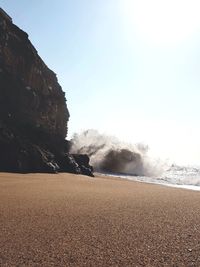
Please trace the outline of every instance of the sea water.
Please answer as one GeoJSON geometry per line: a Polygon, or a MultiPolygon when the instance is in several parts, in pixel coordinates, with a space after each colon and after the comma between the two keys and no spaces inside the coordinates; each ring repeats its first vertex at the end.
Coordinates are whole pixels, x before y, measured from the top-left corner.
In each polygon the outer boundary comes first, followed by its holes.
{"type": "Polygon", "coordinates": [[[182,188],[200,191],[200,167],[196,166],[182,166],[172,165],[172,166],[163,171],[163,173],[157,176],[150,176],[152,177],[144,176],[138,176],[119,174],[108,174],[106,175],[112,176],[116,176],[125,179],[142,182],[159,184],[167,186],[182,188]]]}

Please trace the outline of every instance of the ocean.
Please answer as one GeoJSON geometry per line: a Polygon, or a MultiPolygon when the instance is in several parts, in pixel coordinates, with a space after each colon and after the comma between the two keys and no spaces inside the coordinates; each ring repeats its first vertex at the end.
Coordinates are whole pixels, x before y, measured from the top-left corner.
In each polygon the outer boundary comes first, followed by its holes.
{"type": "Polygon", "coordinates": [[[140,176],[121,174],[117,173],[109,174],[104,173],[104,175],[119,177],[119,178],[142,182],[158,184],[168,186],[179,188],[183,188],[193,190],[200,191],[200,167],[196,166],[181,166],[173,165],[167,169],[163,171],[163,173],[157,176],[140,176]]]}

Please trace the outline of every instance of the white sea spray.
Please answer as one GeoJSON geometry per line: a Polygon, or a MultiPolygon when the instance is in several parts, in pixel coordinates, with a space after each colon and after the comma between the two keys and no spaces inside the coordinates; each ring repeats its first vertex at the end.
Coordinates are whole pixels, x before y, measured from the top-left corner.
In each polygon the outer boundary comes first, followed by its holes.
{"type": "Polygon", "coordinates": [[[140,143],[138,144],[132,144],[121,142],[115,137],[102,134],[95,130],[88,130],[78,134],[74,135],[71,141],[72,145],[70,153],[75,153],[88,154],[90,158],[90,162],[93,167],[95,171],[101,172],[112,173],[117,173],[141,176],[156,176],[161,175],[163,169],[163,165],[160,160],[152,159],[148,156],[148,146],[140,143]]]}

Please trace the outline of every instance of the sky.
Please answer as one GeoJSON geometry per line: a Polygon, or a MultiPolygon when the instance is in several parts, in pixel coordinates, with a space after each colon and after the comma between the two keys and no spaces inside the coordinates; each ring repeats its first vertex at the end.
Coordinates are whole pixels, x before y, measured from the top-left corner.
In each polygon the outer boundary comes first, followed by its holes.
{"type": "Polygon", "coordinates": [[[0,0],[0,6],[13,18],[13,22],[29,34],[29,38],[46,64],[57,74],[58,80],[66,94],[68,108],[70,112],[69,130],[68,139],[75,133],[87,129],[96,129],[101,133],[115,136],[125,142],[138,143],[144,143],[149,146],[151,155],[180,164],[200,164],[200,125],[199,121],[200,107],[200,0],[56,0],[36,0],[32,1],[22,0],[0,0]]]}

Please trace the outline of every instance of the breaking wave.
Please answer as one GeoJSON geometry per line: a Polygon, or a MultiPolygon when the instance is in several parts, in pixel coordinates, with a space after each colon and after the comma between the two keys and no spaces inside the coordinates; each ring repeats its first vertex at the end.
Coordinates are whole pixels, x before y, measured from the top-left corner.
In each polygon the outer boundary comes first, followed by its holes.
{"type": "Polygon", "coordinates": [[[149,158],[148,153],[148,146],[140,143],[135,145],[121,142],[115,137],[102,134],[95,130],[87,130],[79,134],[75,134],[71,140],[71,153],[87,154],[90,158],[90,162],[96,172],[121,174],[141,176],[154,176],[161,175],[163,168],[163,164],[158,160],[154,160],[149,158]]]}

